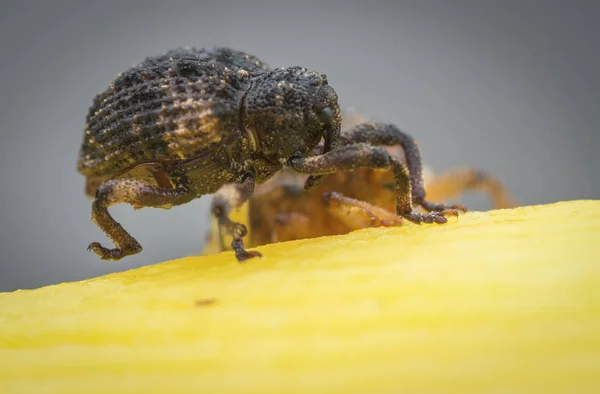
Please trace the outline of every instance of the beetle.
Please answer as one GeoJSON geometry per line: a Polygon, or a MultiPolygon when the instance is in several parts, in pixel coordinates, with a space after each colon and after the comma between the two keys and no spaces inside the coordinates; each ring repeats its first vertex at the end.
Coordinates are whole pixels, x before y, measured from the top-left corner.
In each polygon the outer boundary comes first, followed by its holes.
{"type": "Polygon", "coordinates": [[[238,261],[260,256],[259,252],[245,250],[243,243],[247,227],[230,219],[231,210],[240,206],[252,196],[256,184],[262,184],[284,167],[307,176],[303,189],[311,190],[319,186],[329,175],[338,171],[350,171],[361,167],[389,171],[393,175],[396,211],[399,216],[416,223],[445,223],[449,214],[456,215],[461,207],[436,204],[425,199],[420,152],[412,137],[392,125],[369,123],[355,126],[353,133],[341,135],[342,116],[336,92],[328,83],[326,75],[297,66],[272,69],[254,55],[228,48],[219,47],[212,49],[179,48],[158,56],[150,57],[117,76],[106,89],[95,97],[86,117],[85,131],[77,164],[78,171],[86,177],[86,193],[92,197],[92,220],[116,245],[110,249],[94,241],[87,248],[106,260],[116,260],[141,252],[142,246],[109,214],[108,207],[124,202],[136,209],[147,207],[167,209],[216,192],[226,184],[230,192],[215,195],[211,210],[222,232],[232,237],[231,246],[238,261]],[[402,146],[406,159],[404,164],[394,158],[382,146],[402,146]],[[423,207],[427,213],[416,212],[413,207],[423,207]],[[315,150],[322,141],[322,147],[316,155],[315,150]]]}
{"type": "MultiPolygon", "coordinates": [[[[241,214],[242,219],[249,227],[248,245],[256,246],[270,243],[345,234],[361,228],[402,225],[402,218],[393,212],[395,207],[394,182],[392,174],[367,168],[358,168],[351,172],[340,171],[328,177],[319,188],[308,191],[302,191],[306,176],[286,169],[279,172],[264,183],[258,186],[241,214]]],[[[427,193],[433,200],[446,202],[458,198],[467,191],[474,191],[488,194],[493,208],[498,209],[515,207],[517,203],[502,182],[495,177],[481,170],[473,168],[458,168],[438,174],[425,167],[424,176],[427,193]]],[[[207,235],[204,254],[230,250],[217,226],[213,224],[212,229],[207,235]]],[[[356,126],[369,122],[367,118],[351,109],[343,114],[342,136],[348,136],[356,126]]],[[[406,161],[401,146],[389,146],[385,148],[391,156],[402,162],[406,161]]],[[[228,186],[224,186],[215,194],[227,193],[228,186]]],[[[317,155],[323,148],[321,143],[315,150],[317,155]]]]}

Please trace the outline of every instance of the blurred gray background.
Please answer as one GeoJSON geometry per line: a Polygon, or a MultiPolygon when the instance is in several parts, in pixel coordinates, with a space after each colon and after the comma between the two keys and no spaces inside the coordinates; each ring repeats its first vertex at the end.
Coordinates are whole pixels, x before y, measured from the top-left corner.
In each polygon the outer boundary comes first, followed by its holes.
{"type": "MultiPolygon", "coordinates": [[[[121,204],[110,211],[145,246],[142,254],[114,263],[104,262],[85,250],[90,241],[109,242],[90,219],[90,202],[83,194],[84,179],[74,170],[86,112],[94,95],[104,89],[114,76],[145,57],[179,46],[209,47],[227,45],[253,53],[273,67],[299,65],[325,73],[339,95],[342,107],[353,107],[377,120],[392,122],[418,138],[426,162],[437,171],[467,165],[483,168],[504,180],[521,204],[551,203],[562,200],[600,198],[599,163],[596,153],[600,146],[600,1],[453,0],[296,2],[277,0],[269,1],[158,1],[52,1],[3,3],[0,25],[0,101],[0,292],[70,281],[199,253],[202,248],[208,221],[208,197],[169,211],[150,209],[136,211],[121,204]]],[[[467,197],[472,208],[486,208],[485,198],[467,197]]]]}

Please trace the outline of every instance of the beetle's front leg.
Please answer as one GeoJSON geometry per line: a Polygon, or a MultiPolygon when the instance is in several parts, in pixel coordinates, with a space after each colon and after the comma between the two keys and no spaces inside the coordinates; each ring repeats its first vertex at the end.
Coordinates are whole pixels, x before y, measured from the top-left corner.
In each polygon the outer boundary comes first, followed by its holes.
{"type": "Polygon", "coordinates": [[[182,188],[176,189],[159,188],[141,180],[131,179],[116,179],[104,182],[96,189],[96,196],[92,206],[92,219],[107,235],[114,243],[116,248],[112,249],[106,248],[96,241],[90,244],[87,249],[93,251],[104,260],[119,260],[123,257],[141,252],[142,247],[119,223],[114,220],[108,211],[108,207],[120,203],[128,203],[136,209],[147,207],[169,208],[172,206],[182,204],[194,198],[187,190],[182,188]]]}
{"type": "Polygon", "coordinates": [[[231,220],[229,216],[233,208],[238,208],[244,204],[253,195],[255,184],[255,174],[252,172],[245,174],[240,184],[228,184],[222,187],[213,197],[211,205],[211,211],[218,221],[220,230],[228,234],[234,238],[230,247],[235,251],[235,255],[239,262],[255,257],[262,257],[261,253],[257,251],[248,251],[244,249],[243,243],[243,239],[247,234],[247,229],[245,225],[231,220]]]}
{"type": "Polygon", "coordinates": [[[377,146],[391,146],[398,145],[403,148],[410,181],[412,202],[415,205],[419,205],[427,211],[431,211],[458,214],[456,210],[466,211],[465,207],[461,205],[457,205],[449,206],[441,204],[436,204],[425,200],[426,193],[424,185],[423,173],[423,165],[419,149],[417,144],[411,136],[403,132],[393,124],[373,123],[364,123],[355,126],[342,134],[342,144],[346,145],[350,145],[358,143],[366,143],[377,146]]]}
{"type": "Polygon", "coordinates": [[[444,215],[449,214],[458,214],[453,209],[443,209],[425,214],[413,213],[412,204],[412,192],[410,176],[408,168],[397,160],[389,155],[383,148],[360,143],[340,147],[332,151],[317,156],[305,157],[291,157],[287,164],[298,172],[316,175],[323,175],[332,173],[337,171],[350,170],[361,167],[377,169],[393,169],[396,186],[396,206],[397,214],[415,223],[445,223],[447,220],[444,215]]]}

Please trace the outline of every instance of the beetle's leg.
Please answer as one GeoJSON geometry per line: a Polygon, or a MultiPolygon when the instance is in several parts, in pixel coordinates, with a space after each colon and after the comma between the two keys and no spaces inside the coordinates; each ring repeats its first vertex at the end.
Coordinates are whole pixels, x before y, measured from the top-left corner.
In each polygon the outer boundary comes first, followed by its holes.
{"type": "Polygon", "coordinates": [[[293,157],[288,160],[289,166],[299,172],[317,175],[329,174],[337,171],[350,170],[360,167],[379,169],[393,169],[396,186],[396,206],[397,214],[413,222],[418,223],[424,222],[429,223],[443,223],[447,221],[445,214],[458,214],[454,210],[444,208],[427,214],[413,213],[412,207],[411,186],[409,170],[406,166],[390,156],[383,148],[361,143],[350,145],[342,146],[332,151],[317,156],[303,157],[293,157]]]}
{"type": "Polygon", "coordinates": [[[466,211],[465,207],[461,205],[456,205],[450,206],[439,204],[435,204],[425,200],[425,190],[423,176],[423,165],[419,149],[417,144],[411,136],[403,132],[393,124],[371,123],[363,123],[353,127],[342,134],[342,144],[346,145],[360,143],[366,143],[376,146],[391,146],[398,145],[403,148],[409,173],[413,204],[422,206],[426,211],[448,212],[452,211],[457,214],[456,210],[466,211]]]}
{"type": "Polygon", "coordinates": [[[96,196],[92,206],[92,219],[107,235],[114,243],[117,248],[111,249],[104,247],[99,242],[92,242],[87,249],[93,251],[104,260],[118,260],[126,256],[139,253],[142,249],[141,245],[117,222],[113,219],[108,211],[108,207],[121,203],[127,203],[138,209],[145,207],[169,208],[175,205],[183,204],[192,198],[191,194],[183,188],[177,189],[158,188],[144,181],[133,179],[116,179],[103,182],[96,190],[96,196]]]}
{"type": "Polygon", "coordinates": [[[487,193],[491,199],[493,208],[498,209],[515,207],[517,204],[501,181],[486,173],[475,169],[455,169],[435,176],[427,185],[427,194],[437,201],[446,201],[460,197],[466,191],[473,190],[487,193]]]}
{"type": "Polygon", "coordinates": [[[247,227],[243,224],[232,221],[229,216],[233,208],[238,208],[244,204],[253,194],[255,183],[255,177],[254,173],[247,173],[243,178],[242,182],[238,184],[229,184],[219,190],[214,196],[211,205],[211,211],[218,221],[220,231],[225,232],[234,238],[230,247],[235,251],[235,255],[239,262],[255,257],[262,257],[261,253],[257,251],[245,251],[242,240],[247,234],[247,227]]]}
{"type": "Polygon", "coordinates": [[[352,230],[355,230],[370,227],[378,227],[383,226],[387,227],[401,225],[402,218],[395,214],[386,210],[363,201],[347,197],[337,192],[327,192],[323,194],[323,202],[327,208],[328,212],[343,223],[352,230]]]}

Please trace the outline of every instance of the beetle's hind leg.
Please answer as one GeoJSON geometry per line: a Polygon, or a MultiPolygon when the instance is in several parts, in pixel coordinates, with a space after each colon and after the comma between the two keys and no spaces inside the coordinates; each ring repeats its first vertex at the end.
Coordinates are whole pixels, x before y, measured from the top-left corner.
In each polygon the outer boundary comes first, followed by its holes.
{"type": "Polygon", "coordinates": [[[92,205],[92,219],[106,234],[114,243],[116,247],[112,249],[104,247],[99,242],[92,242],[87,249],[93,251],[104,260],[119,260],[123,257],[141,252],[142,247],[118,222],[114,220],[108,211],[108,207],[121,203],[127,203],[138,209],[145,207],[169,208],[172,206],[181,204],[191,199],[190,193],[184,189],[171,189],[156,187],[151,184],[141,180],[125,178],[105,181],[97,188],[95,200],[92,205]]]}
{"type": "Polygon", "coordinates": [[[217,220],[219,225],[219,230],[228,234],[233,237],[231,246],[235,253],[237,260],[241,262],[254,257],[262,257],[261,253],[257,251],[248,251],[244,249],[243,239],[248,233],[246,225],[232,221],[229,216],[233,208],[237,208],[243,205],[252,195],[254,191],[255,181],[253,173],[247,173],[241,183],[237,184],[228,184],[224,186],[215,193],[211,205],[211,211],[217,220]]]}
{"type": "MultiPolygon", "coordinates": [[[[403,148],[409,179],[411,191],[411,201],[412,205],[419,205],[429,212],[439,212],[443,214],[447,214],[458,215],[457,210],[466,211],[465,207],[461,205],[454,205],[450,206],[441,204],[436,204],[425,200],[426,193],[424,184],[423,173],[423,165],[419,149],[417,144],[411,136],[403,132],[393,124],[373,123],[364,123],[355,126],[348,130],[342,133],[342,145],[347,145],[359,143],[366,143],[376,146],[393,146],[398,145],[403,148]]],[[[410,210],[405,206],[399,214],[407,214],[410,210]]],[[[398,169],[398,164],[394,164],[395,170],[395,174],[404,170],[398,169]]]]}

